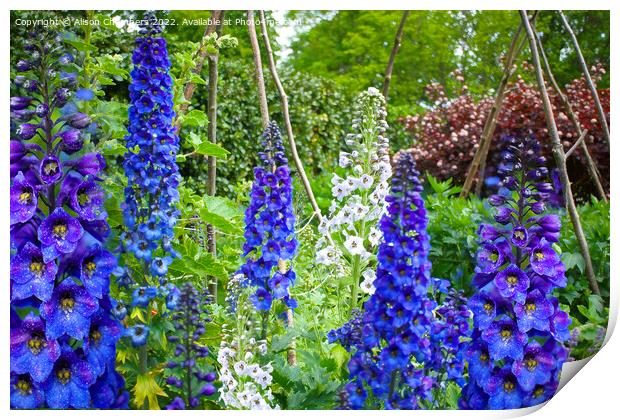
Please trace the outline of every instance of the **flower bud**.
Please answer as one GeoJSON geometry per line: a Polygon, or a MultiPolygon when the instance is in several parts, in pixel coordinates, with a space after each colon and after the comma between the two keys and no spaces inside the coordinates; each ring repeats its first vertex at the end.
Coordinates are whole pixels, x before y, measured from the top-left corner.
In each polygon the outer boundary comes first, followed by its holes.
{"type": "Polygon", "coordinates": [[[26,123],[19,126],[18,130],[17,128],[17,133],[19,137],[23,140],[29,140],[33,138],[37,131],[39,127],[39,125],[31,124],[26,123]]]}
{"type": "Polygon", "coordinates": [[[83,113],[78,112],[68,117],[68,121],[71,126],[75,128],[81,129],[87,127],[91,122],[91,118],[87,115],[83,113]]]}
{"type": "Polygon", "coordinates": [[[68,154],[72,154],[82,149],[83,143],[83,139],[81,138],[81,134],[80,130],[71,128],[58,133],[57,135],[61,140],[62,150],[68,154]]]}
{"type": "Polygon", "coordinates": [[[32,66],[30,62],[26,60],[19,60],[16,65],[16,69],[21,72],[30,70],[32,66]]]}
{"type": "Polygon", "coordinates": [[[28,97],[11,97],[10,100],[10,110],[13,111],[22,110],[27,107],[29,106],[32,101],[32,98],[28,97]]]}

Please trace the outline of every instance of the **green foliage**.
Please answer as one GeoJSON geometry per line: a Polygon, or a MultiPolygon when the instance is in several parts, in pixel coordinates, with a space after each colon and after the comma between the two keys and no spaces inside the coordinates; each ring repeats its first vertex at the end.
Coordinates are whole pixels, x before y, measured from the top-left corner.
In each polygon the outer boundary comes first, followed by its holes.
{"type": "MultiPolygon", "coordinates": [[[[294,130],[298,151],[306,170],[311,177],[320,173],[327,167],[332,166],[337,162],[339,152],[350,118],[348,113],[350,98],[332,81],[297,72],[283,72],[281,76],[289,101],[291,122],[294,130]]],[[[231,153],[224,164],[218,165],[217,186],[219,192],[230,197],[238,181],[253,178],[252,169],[258,162],[258,153],[261,147],[262,124],[258,108],[257,90],[252,66],[238,60],[220,61],[218,92],[219,97],[217,139],[219,144],[231,153]]],[[[190,187],[201,193],[206,191],[207,167],[199,156],[188,158],[181,165],[181,170],[190,187]]],[[[266,72],[268,101],[272,119],[283,125],[279,96],[271,79],[266,72]]],[[[196,89],[192,102],[195,109],[206,112],[207,92],[205,88],[196,89]]],[[[190,153],[191,137],[189,143],[187,129],[181,132],[185,151],[190,153]]]]}
{"type": "MultiPolygon", "coordinates": [[[[512,37],[520,21],[517,11],[420,11],[411,11],[404,30],[402,44],[395,61],[390,92],[390,105],[407,112],[398,115],[419,111],[422,104],[429,105],[424,89],[427,84],[435,82],[445,85],[450,97],[454,84],[447,75],[458,67],[464,75],[471,92],[477,95],[487,93],[498,85],[501,75],[500,56],[506,53],[512,37]]],[[[369,86],[380,87],[402,12],[373,10],[359,11],[292,11],[288,15],[308,23],[293,43],[290,64],[296,70],[331,78],[353,93],[369,86]],[[324,54],[330,50],[334,54],[324,54]]],[[[573,48],[557,14],[551,11],[542,11],[536,21],[536,29],[541,32],[558,81],[562,86],[580,75],[573,48]]],[[[602,62],[606,66],[609,62],[609,11],[571,11],[566,14],[578,38],[588,63],[602,62]]],[[[528,59],[529,51],[526,47],[518,61],[528,59]]],[[[607,77],[602,87],[608,85],[607,77]]]]}
{"type": "Polygon", "coordinates": [[[457,289],[465,291],[467,295],[472,295],[471,281],[475,264],[478,236],[476,232],[480,223],[491,220],[491,210],[484,202],[478,199],[465,199],[457,197],[461,188],[453,185],[451,180],[441,182],[429,175],[427,177],[431,190],[425,195],[425,204],[428,212],[429,222],[427,231],[431,239],[431,245],[430,260],[433,266],[432,272],[435,277],[450,279],[452,283],[457,289]]]}

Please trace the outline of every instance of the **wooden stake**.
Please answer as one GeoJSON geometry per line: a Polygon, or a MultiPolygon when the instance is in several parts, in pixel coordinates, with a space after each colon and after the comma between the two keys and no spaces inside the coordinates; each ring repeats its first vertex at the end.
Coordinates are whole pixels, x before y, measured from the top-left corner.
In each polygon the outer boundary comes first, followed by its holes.
{"type": "Polygon", "coordinates": [[[259,44],[258,43],[254,21],[254,10],[248,10],[247,13],[248,26],[254,61],[255,67],[255,75],[258,89],[259,105],[263,127],[265,129],[268,125],[270,120],[263,73],[262,63],[259,44]]]}
{"type": "Polygon", "coordinates": [[[270,71],[280,96],[283,115],[292,156],[296,168],[314,212],[319,222],[323,220],[322,215],[317,203],[302,163],[299,157],[290,120],[288,98],[285,91],[278,74],[265,22],[264,11],[260,10],[259,12],[261,29],[263,40],[266,50],[270,71]]]}
{"type": "MultiPolygon", "coordinates": [[[[535,35],[537,43],[547,76],[552,86],[559,97],[568,116],[575,127],[578,135],[581,142],[577,141],[571,150],[573,150],[576,146],[579,143],[586,159],[588,170],[594,182],[600,198],[607,204],[607,199],[605,191],[602,185],[602,181],[599,172],[595,163],[589,152],[586,142],[582,141],[585,137],[580,123],[576,116],[568,98],[562,91],[553,74],[543,46],[541,39],[533,26],[533,31],[535,35]]],[[[566,153],[566,159],[572,152],[570,151],[566,153]]]]}
{"type": "Polygon", "coordinates": [[[596,87],[590,75],[589,70],[584,58],[577,39],[567,19],[562,11],[558,11],[564,27],[570,36],[578,58],[583,73],[589,87],[596,106],[599,118],[599,121],[601,125],[605,139],[610,146],[610,138],[609,129],[604,111],[597,92],[596,87]]]}
{"type": "Polygon", "coordinates": [[[389,59],[385,73],[384,84],[383,82],[382,92],[387,104],[389,89],[390,85],[392,76],[394,62],[401,45],[402,37],[405,23],[410,13],[408,10],[403,12],[403,14],[396,34],[393,46],[389,59]]]}
{"type": "MultiPolygon", "coordinates": [[[[216,30],[217,22],[221,20],[223,14],[223,10],[214,10],[211,14],[211,22],[206,28],[198,50],[194,56],[197,60],[195,68],[191,71],[196,74],[200,74],[203,66],[208,54],[206,48],[203,48],[207,38],[216,30]]],[[[180,123],[179,116],[180,116],[186,113],[189,107],[189,102],[193,95],[196,88],[196,83],[189,81],[184,88],[184,97],[187,102],[180,105],[179,110],[175,119],[175,125],[178,131],[180,128],[180,123]]]]}
{"type": "MultiPolygon", "coordinates": [[[[252,48],[255,67],[256,79],[258,87],[260,109],[263,126],[263,128],[267,128],[270,120],[268,110],[268,106],[260,53],[260,49],[256,33],[256,29],[254,23],[254,11],[250,10],[247,12],[248,26],[252,48]]],[[[287,361],[290,366],[295,366],[297,362],[296,357],[296,344],[294,338],[287,353],[287,361]]],[[[293,327],[293,313],[291,309],[287,309],[287,327],[293,327]]],[[[280,259],[278,262],[278,269],[282,274],[286,273],[286,262],[280,259]]],[[[261,12],[261,26],[263,26],[264,18],[261,12]]],[[[265,323],[263,320],[263,329],[266,327],[265,323]]],[[[263,331],[263,336],[265,335],[265,331],[263,331]]]]}
{"type": "Polygon", "coordinates": [[[586,273],[590,286],[591,291],[600,296],[600,292],[590,257],[588,245],[581,224],[578,212],[573,198],[572,189],[566,166],[566,159],[562,145],[560,141],[551,105],[545,84],[536,41],[526,11],[520,11],[522,24],[525,28],[529,42],[534,68],[544,110],[552,145],[552,151],[561,179],[567,211],[571,220],[581,251],[583,257],[585,261],[586,273]]]}
{"type": "MultiPolygon", "coordinates": [[[[217,143],[217,108],[218,76],[219,52],[212,54],[208,54],[208,110],[207,115],[209,123],[207,131],[208,142],[217,143]]],[[[216,196],[216,189],[217,161],[214,156],[208,156],[206,160],[208,169],[207,178],[207,195],[212,196],[216,196]]],[[[216,239],[216,233],[214,228],[211,224],[207,224],[207,250],[215,257],[217,256],[216,239]]],[[[217,302],[218,284],[218,278],[212,277],[209,284],[210,294],[212,295],[214,302],[217,302]]],[[[221,34],[222,25],[216,23],[216,33],[221,34]]],[[[222,11],[221,18],[225,15],[222,11]]]]}
{"type": "MultiPolygon", "coordinates": [[[[488,152],[504,97],[507,84],[514,72],[513,65],[515,59],[521,47],[518,47],[518,42],[521,35],[522,26],[520,23],[513,37],[508,53],[504,67],[504,72],[496,93],[496,98],[484,125],[479,144],[470,166],[461,192],[460,197],[467,197],[471,190],[474,181],[477,175],[482,161],[486,161],[486,157],[488,152]]],[[[478,182],[482,182],[481,178],[478,182]]]]}

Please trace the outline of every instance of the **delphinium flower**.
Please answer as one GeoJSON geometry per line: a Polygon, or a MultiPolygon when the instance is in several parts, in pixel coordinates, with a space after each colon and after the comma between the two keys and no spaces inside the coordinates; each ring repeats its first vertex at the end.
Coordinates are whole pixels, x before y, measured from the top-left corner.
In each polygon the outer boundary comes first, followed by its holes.
{"type": "Polygon", "coordinates": [[[466,338],[471,335],[470,321],[473,316],[467,305],[467,301],[463,292],[451,288],[450,282],[446,280],[433,278],[435,298],[438,304],[434,311],[435,317],[431,330],[431,360],[425,367],[431,368],[436,377],[434,392],[445,394],[448,381],[452,381],[461,386],[465,384],[464,373],[465,367],[464,352],[467,345],[466,338]]]}
{"type": "Polygon", "coordinates": [[[109,229],[104,208],[104,191],[100,184],[105,164],[103,157],[94,151],[90,117],[78,111],[80,98],[73,95],[76,79],[68,73],[73,56],[66,48],[61,36],[46,27],[30,33],[24,49],[29,58],[17,62],[14,92],[23,95],[11,97],[11,185],[10,190],[11,258],[10,281],[12,314],[16,314],[11,323],[11,406],[15,408],[119,408],[127,406],[127,394],[124,390],[124,383],[115,370],[116,344],[122,333],[121,324],[111,316],[110,275],[116,266],[116,257],[104,248],[109,229]]]}
{"type": "Polygon", "coordinates": [[[126,230],[123,234],[126,248],[144,265],[145,272],[156,278],[164,277],[175,253],[172,248],[173,230],[179,215],[176,204],[179,200],[178,186],[180,178],[176,157],[179,146],[179,139],[173,125],[174,114],[173,106],[172,79],[169,73],[171,64],[169,60],[165,39],[158,35],[162,30],[153,15],[147,13],[132,56],[134,67],[131,73],[128,135],[126,141],[127,152],[124,157],[123,165],[128,185],[125,189],[125,201],[123,205],[123,213],[126,230]]]}
{"type": "Polygon", "coordinates": [[[208,347],[199,342],[206,330],[205,325],[211,321],[207,307],[208,301],[208,296],[198,290],[189,282],[181,287],[178,303],[172,314],[172,320],[174,324],[174,333],[168,336],[168,341],[176,344],[174,358],[167,362],[167,367],[171,373],[167,378],[167,384],[176,389],[177,396],[166,409],[182,409],[199,407],[202,399],[215,393],[216,389],[213,383],[216,378],[216,374],[210,371],[203,362],[209,353],[208,347]]]}
{"type": "Polygon", "coordinates": [[[379,224],[382,234],[374,283],[376,290],[363,305],[362,340],[357,344],[348,366],[352,381],[346,387],[351,408],[356,409],[365,408],[408,409],[423,407],[430,399],[434,379],[425,372],[424,364],[431,360],[431,347],[430,336],[435,302],[429,298],[431,284],[430,265],[428,260],[429,238],[426,232],[427,218],[423,200],[420,194],[422,189],[412,156],[406,153],[399,155],[391,187],[391,194],[386,197],[388,207],[379,224]]]}
{"type": "Polygon", "coordinates": [[[489,203],[497,208],[495,219],[499,226],[481,224],[479,231],[481,240],[473,282],[478,291],[467,303],[474,315],[474,332],[466,353],[470,381],[463,390],[460,404],[463,408],[480,409],[507,409],[536,405],[549,399],[556,390],[562,365],[568,355],[563,343],[571,337],[568,328],[571,319],[559,307],[557,298],[551,296],[555,288],[566,286],[565,268],[554,246],[558,239],[561,225],[558,215],[545,214],[545,201],[552,187],[546,180],[549,171],[544,167],[545,158],[540,155],[540,146],[534,138],[511,139],[503,153],[503,163],[499,170],[503,185],[511,194],[490,196],[489,203]]]}
{"type": "Polygon", "coordinates": [[[280,299],[290,308],[294,308],[297,302],[289,296],[289,288],[295,283],[295,273],[291,266],[291,261],[296,252],[297,246],[294,229],[295,225],[295,217],[292,204],[292,182],[278,126],[272,121],[262,134],[264,151],[258,154],[262,163],[253,169],[255,178],[251,190],[250,204],[245,213],[245,241],[243,249],[246,260],[238,272],[248,279],[248,285],[256,288],[251,298],[254,305],[259,311],[270,311],[274,299],[280,299]]]}
{"type": "Polygon", "coordinates": [[[347,151],[341,151],[338,165],[346,171],[346,178],[334,174],[332,181],[333,200],[329,212],[319,227],[321,237],[317,244],[317,263],[326,265],[340,276],[350,276],[352,284],[351,310],[356,309],[360,285],[365,293],[372,294],[374,290],[373,282],[375,277],[374,256],[382,234],[376,225],[386,208],[385,198],[389,189],[388,181],[391,175],[391,167],[389,159],[389,142],[385,135],[387,130],[385,100],[381,93],[375,88],[370,88],[360,94],[355,104],[352,131],[346,138],[347,151]]]}
{"type": "Polygon", "coordinates": [[[219,377],[221,384],[219,389],[220,399],[227,408],[259,410],[280,409],[275,402],[271,390],[272,374],[273,369],[270,363],[265,364],[261,363],[261,357],[267,353],[267,345],[265,340],[258,339],[261,332],[261,325],[254,319],[256,311],[250,297],[254,294],[254,288],[247,285],[248,279],[238,275],[229,282],[228,291],[228,296],[235,300],[234,311],[229,308],[230,324],[222,326],[224,336],[219,349],[217,360],[220,364],[219,377]]]}
{"type": "Polygon", "coordinates": [[[174,228],[180,213],[176,206],[179,200],[178,186],[180,179],[176,158],[179,147],[179,139],[173,123],[175,116],[173,105],[173,82],[170,72],[171,64],[168,55],[166,40],[161,36],[163,29],[160,22],[152,12],[145,12],[140,24],[139,35],[136,39],[132,59],[133,66],[129,88],[128,133],[126,140],[127,151],[124,157],[123,166],[127,180],[122,207],[125,230],[121,235],[125,266],[118,273],[123,284],[127,284],[131,295],[127,300],[132,312],[142,316],[127,318],[128,327],[125,334],[132,347],[138,348],[140,374],[145,375],[148,368],[149,340],[155,316],[166,309],[174,310],[174,296],[178,295],[178,289],[168,283],[168,268],[178,254],[173,248],[174,228]]]}

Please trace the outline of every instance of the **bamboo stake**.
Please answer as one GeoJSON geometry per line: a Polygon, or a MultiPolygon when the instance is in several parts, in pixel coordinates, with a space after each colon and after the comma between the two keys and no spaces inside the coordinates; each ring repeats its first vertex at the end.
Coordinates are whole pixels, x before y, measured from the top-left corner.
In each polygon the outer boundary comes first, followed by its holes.
{"type": "Polygon", "coordinates": [[[518,41],[521,35],[522,27],[520,23],[514,35],[507,55],[502,78],[498,87],[495,100],[484,125],[478,148],[470,165],[467,176],[459,197],[467,197],[471,190],[475,178],[482,161],[486,159],[499,114],[503,100],[508,81],[514,72],[513,63],[518,51],[518,41]]]}
{"type": "MultiPolygon", "coordinates": [[[[561,101],[571,121],[575,127],[578,135],[582,141],[574,143],[572,150],[579,144],[586,159],[586,165],[595,184],[598,194],[603,201],[607,204],[607,199],[605,191],[602,185],[602,181],[599,172],[595,163],[589,152],[586,142],[582,140],[586,137],[580,123],[576,116],[568,98],[562,91],[553,74],[540,37],[533,26],[533,30],[548,79],[561,101]]],[[[570,151],[566,153],[567,159],[572,152],[570,151]]]]}
{"type": "MultiPolygon", "coordinates": [[[[217,110],[218,76],[219,52],[212,54],[208,54],[208,110],[207,115],[209,123],[207,130],[207,137],[209,142],[213,143],[217,143],[217,110]]],[[[207,177],[207,195],[212,196],[216,196],[216,189],[217,161],[215,156],[207,156],[207,163],[208,170],[207,177]]],[[[217,256],[216,237],[216,233],[214,228],[211,224],[207,224],[207,250],[215,257],[217,256]]],[[[218,284],[217,278],[212,277],[209,284],[210,294],[212,295],[214,302],[217,302],[218,284]]],[[[216,33],[220,34],[222,25],[216,23],[216,33]]],[[[225,14],[222,12],[221,17],[225,14]]]]}
{"type": "Polygon", "coordinates": [[[565,155],[567,159],[575,150],[579,145],[583,144],[584,139],[587,134],[587,130],[584,130],[577,141],[575,142],[571,148],[567,151],[565,155]]]}
{"type": "Polygon", "coordinates": [[[609,129],[604,111],[594,83],[591,77],[577,39],[567,19],[562,11],[558,11],[564,27],[570,36],[578,58],[583,73],[589,87],[598,112],[599,119],[605,139],[608,145],[610,144],[610,138],[609,129]]]}
{"type": "Polygon", "coordinates": [[[395,58],[399,50],[401,45],[403,32],[406,21],[410,13],[408,10],[403,12],[403,14],[396,34],[393,46],[389,59],[386,70],[382,90],[383,95],[387,103],[388,97],[389,89],[391,81],[393,69],[395,58]]]}
{"type": "MultiPolygon", "coordinates": [[[[223,14],[223,10],[213,10],[211,16],[211,22],[206,28],[198,50],[194,56],[197,60],[196,65],[192,72],[196,74],[200,74],[203,66],[208,54],[205,48],[203,48],[206,40],[216,29],[218,20],[220,21],[223,14]]],[[[180,105],[178,115],[177,113],[175,124],[177,131],[180,129],[180,116],[186,113],[189,107],[189,102],[193,95],[196,88],[196,83],[189,81],[184,88],[184,97],[187,102],[180,105]]]]}
{"type": "Polygon", "coordinates": [[[289,113],[289,109],[288,98],[278,74],[265,22],[264,10],[259,11],[260,22],[263,40],[266,50],[270,72],[280,96],[283,115],[292,156],[298,173],[314,212],[319,222],[323,220],[322,215],[317,203],[302,163],[299,157],[296,145],[289,113]]]}
{"type": "Polygon", "coordinates": [[[525,10],[520,11],[522,23],[525,28],[529,43],[537,81],[543,105],[549,133],[551,138],[553,155],[560,174],[564,195],[567,210],[573,226],[581,251],[583,257],[585,261],[586,273],[590,286],[591,291],[600,296],[600,291],[597,282],[589,252],[588,245],[582,227],[577,209],[573,198],[572,189],[566,166],[566,157],[560,140],[555,122],[551,105],[544,80],[536,41],[525,10]]]}
{"type": "MultiPolygon", "coordinates": [[[[269,124],[269,119],[268,106],[260,53],[260,49],[256,33],[256,29],[254,23],[254,11],[250,10],[247,13],[249,34],[252,48],[259,96],[259,105],[263,127],[266,128],[269,124]]],[[[287,353],[287,361],[290,366],[294,366],[297,364],[295,347],[297,347],[294,338],[287,353]]],[[[286,313],[287,319],[287,325],[289,328],[293,327],[293,314],[292,309],[288,308],[286,313]]],[[[278,268],[281,273],[285,274],[287,270],[285,261],[280,259],[278,262],[278,268]]],[[[261,27],[263,24],[264,18],[261,13],[261,27]]],[[[267,326],[263,320],[263,322],[263,329],[267,326]]],[[[263,331],[263,336],[265,335],[265,331],[263,331]]]]}
{"type": "Polygon", "coordinates": [[[247,13],[248,26],[255,67],[255,73],[258,89],[259,105],[263,127],[265,129],[268,125],[270,121],[263,73],[261,56],[254,23],[254,10],[248,10],[247,13]]]}

